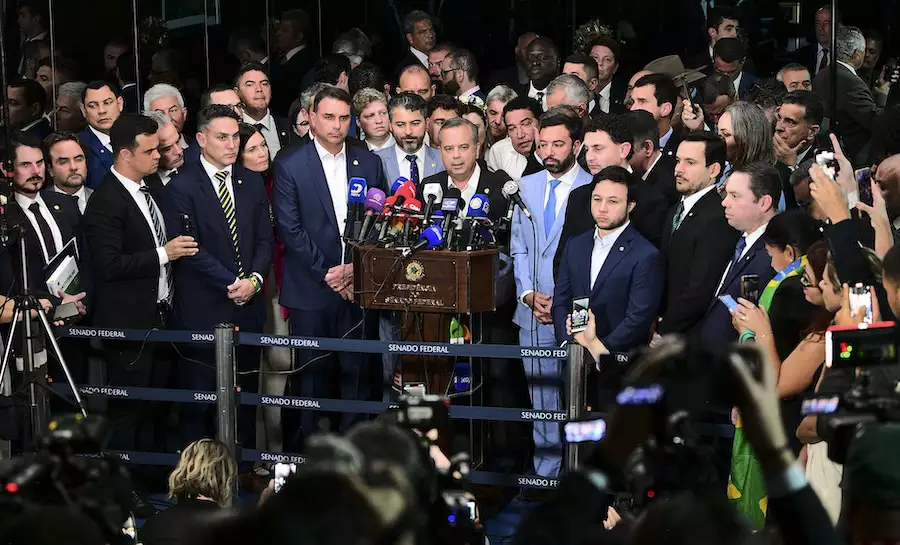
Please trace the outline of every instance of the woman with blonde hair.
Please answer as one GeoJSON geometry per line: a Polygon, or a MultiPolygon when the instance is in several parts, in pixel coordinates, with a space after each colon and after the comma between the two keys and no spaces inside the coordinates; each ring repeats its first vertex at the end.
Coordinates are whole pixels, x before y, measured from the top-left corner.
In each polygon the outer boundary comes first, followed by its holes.
{"type": "Polygon", "coordinates": [[[190,533],[203,526],[199,523],[205,518],[231,506],[238,465],[223,443],[214,439],[204,438],[191,443],[182,451],[178,464],[168,477],[168,497],[177,501],[176,505],[148,519],[139,531],[140,542],[146,545],[193,543],[196,536],[190,533]]]}

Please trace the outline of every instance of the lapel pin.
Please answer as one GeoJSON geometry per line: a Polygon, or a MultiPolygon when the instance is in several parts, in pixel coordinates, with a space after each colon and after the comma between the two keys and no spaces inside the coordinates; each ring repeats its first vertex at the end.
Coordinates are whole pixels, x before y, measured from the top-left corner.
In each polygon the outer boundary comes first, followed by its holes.
{"type": "Polygon", "coordinates": [[[485,188],[485,194],[489,194],[490,192],[490,188],[485,188]]]}
{"type": "Polygon", "coordinates": [[[239,179],[238,182],[239,186],[240,185],[243,183],[242,180],[239,179]]]}
{"type": "Polygon", "coordinates": [[[619,249],[620,252],[624,251],[624,247],[622,246],[620,246],[619,249]]]}
{"type": "Polygon", "coordinates": [[[59,211],[57,210],[61,210],[60,209],[59,205],[54,205],[54,210],[59,211]]]}
{"type": "Polygon", "coordinates": [[[353,161],[353,165],[356,166],[360,165],[359,164],[358,160],[354,159],[353,161]]]}

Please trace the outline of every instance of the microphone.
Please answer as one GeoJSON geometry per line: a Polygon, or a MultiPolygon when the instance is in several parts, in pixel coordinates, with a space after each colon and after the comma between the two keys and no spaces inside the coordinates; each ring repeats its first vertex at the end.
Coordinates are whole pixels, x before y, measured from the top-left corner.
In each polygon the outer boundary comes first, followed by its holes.
{"type": "Polygon", "coordinates": [[[416,187],[413,182],[407,181],[399,186],[393,194],[395,196],[404,196],[406,200],[412,199],[416,197],[416,187]]]}
{"type": "Polygon", "coordinates": [[[466,247],[472,248],[476,231],[476,226],[480,218],[487,218],[489,213],[490,205],[489,201],[486,195],[482,194],[476,194],[469,200],[469,206],[466,213],[466,217],[471,219],[470,227],[466,247]]]}
{"type": "Polygon", "coordinates": [[[402,229],[401,240],[404,244],[409,240],[410,228],[418,223],[418,218],[412,215],[421,213],[422,209],[422,202],[414,198],[406,201],[403,209],[407,214],[404,215],[402,229]]]}
{"type": "Polygon", "coordinates": [[[396,194],[386,199],[384,208],[376,225],[379,230],[379,241],[383,240],[387,233],[387,229],[390,223],[388,220],[393,214],[393,212],[400,209],[406,199],[406,195],[396,195],[396,194]]]}
{"type": "Polygon", "coordinates": [[[404,249],[402,254],[404,258],[409,256],[422,249],[431,249],[440,246],[443,242],[443,235],[441,229],[436,225],[432,225],[422,231],[419,241],[412,247],[404,249]]]}
{"type": "Polygon", "coordinates": [[[510,180],[505,183],[502,189],[503,195],[509,200],[511,204],[507,213],[507,219],[511,221],[515,205],[518,205],[521,209],[526,218],[532,219],[532,216],[522,199],[519,192],[519,185],[517,182],[510,180]]]}
{"type": "Polygon", "coordinates": [[[460,189],[454,188],[447,189],[441,202],[441,209],[444,215],[442,226],[443,239],[449,243],[452,235],[451,223],[458,215],[462,206],[462,199],[460,189]]]}
{"type": "Polygon", "coordinates": [[[365,178],[357,177],[353,177],[349,179],[348,188],[348,213],[345,221],[344,236],[344,240],[354,240],[354,229],[356,220],[359,214],[359,208],[365,201],[367,189],[367,183],[365,178]]]}
{"type": "Polygon", "coordinates": [[[392,183],[391,188],[391,194],[395,194],[397,190],[401,185],[411,181],[406,178],[401,176],[402,177],[399,177],[392,183]]]}
{"type": "Polygon", "coordinates": [[[375,188],[370,188],[367,193],[363,204],[366,211],[360,232],[359,241],[365,241],[368,236],[375,214],[383,210],[386,199],[385,193],[381,189],[375,188]]]}
{"type": "Polygon", "coordinates": [[[443,188],[441,184],[433,182],[424,185],[422,194],[425,199],[425,215],[424,222],[428,223],[435,202],[441,201],[443,197],[443,188]]]}

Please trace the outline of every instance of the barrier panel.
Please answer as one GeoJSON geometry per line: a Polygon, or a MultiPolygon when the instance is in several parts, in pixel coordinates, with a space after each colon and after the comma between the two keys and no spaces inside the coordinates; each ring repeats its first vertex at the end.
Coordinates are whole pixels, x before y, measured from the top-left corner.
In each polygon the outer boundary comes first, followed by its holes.
{"type": "MultiPolygon", "coordinates": [[[[393,342],[285,336],[233,331],[232,327],[219,325],[216,332],[201,331],[145,330],[75,327],[60,327],[55,329],[59,337],[120,340],[144,342],[216,344],[217,391],[83,385],[78,387],[80,395],[133,400],[212,404],[217,405],[219,435],[235,448],[236,457],[243,461],[258,462],[306,463],[306,458],[300,454],[271,452],[236,448],[234,437],[236,405],[279,407],[287,409],[366,414],[379,414],[390,408],[391,404],[383,402],[311,398],[236,392],[234,386],[234,351],[228,348],[240,345],[268,347],[310,348],[326,351],[346,351],[359,353],[514,359],[531,358],[580,358],[581,346],[573,345],[571,349],[477,344],[458,344],[419,342],[393,342]]],[[[571,418],[603,418],[603,413],[584,413],[582,408],[571,406],[564,411],[543,411],[524,408],[482,407],[451,404],[450,415],[452,419],[512,422],[565,422],[571,418]]],[[[479,484],[532,488],[556,488],[558,480],[526,475],[472,471],[469,478],[472,483],[479,484]]],[[[111,451],[110,454],[129,464],[175,466],[178,460],[178,453],[111,451]]],[[[727,438],[733,436],[733,427],[722,424],[697,423],[695,427],[702,434],[727,438]]],[[[583,387],[583,377],[575,377],[569,374],[569,399],[574,401],[580,398],[572,390],[583,387]]],[[[608,357],[618,364],[627,363],[627,354],[613,354],[608,357]]],[[[52,384],[53,389],[63,395],[72,395],[65,384],[52,384]]],[[[579,366],[578,373],[585,371],[579,366]]]]}

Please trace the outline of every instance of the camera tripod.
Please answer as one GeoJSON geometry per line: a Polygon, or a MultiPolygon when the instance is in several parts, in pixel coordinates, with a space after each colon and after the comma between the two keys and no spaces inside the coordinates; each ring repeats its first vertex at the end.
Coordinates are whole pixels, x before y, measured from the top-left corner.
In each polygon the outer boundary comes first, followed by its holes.
{"type": "MultiPolygon", "coordinates": [[[[44,380],[35,368],[35,354],[34,350],[35,326],[32,315],[33,310],[38,320],[37,333],[43,333],[50,344],[49,348],[64,372],[66,380],[82,415],[87,416],[82,399],[53,332],[50,323],[37,298],[30,290],[24,227],[20,226],[10,227],[6,225],[6,211],[4,205],[0,210],[0,245],[8,249],[12,246],[11,238],[16,238],[20,262],[19,272],[21,292],[14,297],[14,312],[0,368],[0,391],[6,378],[10,362],[13,356],[13,346],[17,335],[18,323],[21,318],[24,336],[23,351],[23,366],[24,376],[28,386],[29,414],[30,426],[34,441],[46,432],[49,416],[44,380]],[[10,236],[10,231],[14,231],[14,236],[10,236]],[[39,388],[37,380],[42,380],[39,388]]],[[[48,358],[47,366],[51,365],[48,358]]]]}

